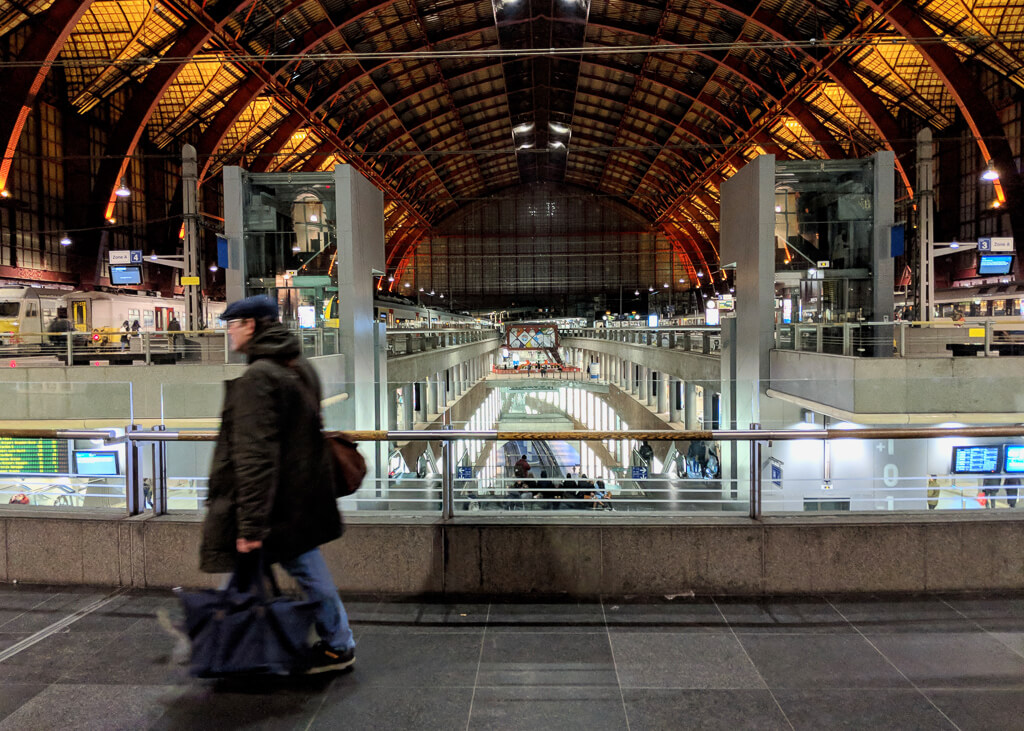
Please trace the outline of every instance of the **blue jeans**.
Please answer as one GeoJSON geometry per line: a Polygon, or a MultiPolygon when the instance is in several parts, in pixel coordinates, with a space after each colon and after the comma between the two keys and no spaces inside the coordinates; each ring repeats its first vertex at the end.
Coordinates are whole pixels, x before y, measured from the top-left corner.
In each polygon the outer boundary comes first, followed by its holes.
{"type": "Polygon", "coordinates": [[[316,614],[316,629],[320,638],[336,649],[345,649],[354,648],[356,644],[349,624],[346,612],[338,594],[335,584],[319,548],[315,548],[289,561],[281,562],[282,567],[299,584],[308,600],[320,602],[316,614]]]}

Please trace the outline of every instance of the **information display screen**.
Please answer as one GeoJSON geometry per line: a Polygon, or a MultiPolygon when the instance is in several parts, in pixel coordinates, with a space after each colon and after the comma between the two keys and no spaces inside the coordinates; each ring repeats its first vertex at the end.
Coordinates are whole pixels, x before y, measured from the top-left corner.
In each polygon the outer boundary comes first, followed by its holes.
{"type": "Polygon", "coordinates": [[[75,474],[95,476],[115,476],[119,474],[118,453],[114,451],[74,451],[75,474]]]}
{"type": "Polygon", "coordinates": [[[0,473],[60,474],[68,472],[68,448],[64,440],[0,438],[0,473]]]}
{"type": "Polygon", "coordinates": [[[954,446],[951,473],[956,474],[991,474],[1000,472],[1000,462],[1001,446],[954,446]]]}
{"type": "Polygon", "coordinates": [[[1013,255],[980,255],[977,271],[978,276],[993,275],[1002,275],[1009,274],[1011,270],[1013,259],[1013,255]]]}
{"type": "Polygon", "coordinates": [[[110,265],[110,280],[112,285],[137,285],[142,284],[141,267],[137,265],[110,265]]]}
{"type": "Polygon", "coordinates": [[[1005,445],[1004,472],[1009,473],[1024,473],[1024,445],[1005,445]]]}

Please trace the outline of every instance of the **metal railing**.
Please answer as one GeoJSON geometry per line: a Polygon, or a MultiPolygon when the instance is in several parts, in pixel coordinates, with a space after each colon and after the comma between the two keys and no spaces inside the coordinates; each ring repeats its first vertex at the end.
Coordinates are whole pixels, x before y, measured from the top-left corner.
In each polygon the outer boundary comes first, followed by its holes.
{"type": "Polygon", "coordinates": [[[703,355],[719,355],[721,351],[721,328],[705,326],[686,326],[682,327],[636,328],[573,328],[559,329],[560,338],[585,338],[662,348],[703,355]]]}
{"type": "MultiPolygon", "coordinates": [[[[869,448],[906,440],[993,439],[1024,439],[1024,425],[986,427],[830,429],[821,430],[601,431],[530,432],[480,431],[365,431],[349,433],[370,457],[371,471],[357,493],[341,500],[342,507],[373,512],[431,513],[447,520],[462,512],[485,511],[499,515],[528,510],[541,515],[604,515],[627,518],[645,514],[761,517],[765,512],[826,511],[968,510],[981,507],[1017,508],[1017,472],[971,477],[929,474],[927,469],[915,475],[894,474],[888,465],[861,476],[843,475],[832,478],[826,457],[823,477],[785,476],[771,451],[783,442],[818,442],[835,450],[838,442],[856,442],[869,448]],[[590,476],[557,474],[516,477],[504,458],[488,459],[501,447],[516,442],[590,444],[592,463],[603,462],[590,476]],[[417,473],[389,474],[385,456],[416,447],[430,453],[429,468],[417,473]],[[712,471],[704,461],[696,465],[677,443],[714,445],[719,464],[712,471]],[[637,459],[636,442],[671,443],[662,458],[637,459]],[[811,497],[797,489],[806,480],[814,480],[817,492],[811,497]],[[382,464],[374,473],[372,454],[380,455],[382,464]],[[392,449],[382,450],[371,445],[390,442],[392,449]],[[603,449],[604,458],[592,457],[603,449]]],[[[112,430],[0,429],[0,440],[21,439],[87,440],[122,449],[124,469],[102,477],[86,472],[48,473],[0,472],[0,494],[19,498],[8,502],[50,507],[112,508],[133,515],[142,513],[193,512],[201,509],[209,486],[207,475],[172,474],[166,449],[173,443],[209,443],[217,439],[217,432],[127,428],[122,437],[112,430]]]]}
{"type": "MultiPolygon", "coordinates": [[[[0,334],[0,357],[8,366],[35,367],[77,365],[186,364],[219,364],[243,361],[242,357],[232,354],[225,329],[209,329],[196,331],[142,331],[135,333],[115,331],[43,333],[20,335],[0,334]]],[[[497,332],[492,329],[467,329],[396,330],[387,332],[387,350],[389,358],[462,345],[498,338],[497,332]]],[[[298,328],[291,332],[300,340],[305,357],[339,354],[341,345],[338,328],[298,328]]]]}
{"type": "Polygon", "coordinates": [[[388,357],[397,357],[446,348],[456,347],[473,343],[498,339],[497,331],[487,328],[464,328],[462,329],[403,329],[389,330],[386,335],[388,357]]]}
{"type": "MultiPolygon", "coordinates": [[[[965,356],[1024,356],[1024,322],[1018,324],[1001,320],[954,322],[949,321],[937,322],[911,322],[907,321],[865,322],[797,323],[775,325],[775,349],[861,357],[911,357],[915,358],[965,356]]],[[[648,346],[706,355],[721,355],[721,329],[717,327],[660,327],[656,328],[570,328],[559,331],[563,338],[575,337],[648,346]]]]}

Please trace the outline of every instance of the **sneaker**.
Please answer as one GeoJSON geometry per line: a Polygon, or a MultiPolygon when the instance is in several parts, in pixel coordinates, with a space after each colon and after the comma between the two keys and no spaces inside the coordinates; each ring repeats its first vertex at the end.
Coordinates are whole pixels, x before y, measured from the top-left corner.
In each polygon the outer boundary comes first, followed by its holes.
{"type": "Polygon", "coordinates": [[[343,670],[352,666],[355,661],[354,647],[344,650],[333,648],[323,641],[321,641],[312,647],[310,665],[306,672],[308,674],[313,674],[343,670]]]}

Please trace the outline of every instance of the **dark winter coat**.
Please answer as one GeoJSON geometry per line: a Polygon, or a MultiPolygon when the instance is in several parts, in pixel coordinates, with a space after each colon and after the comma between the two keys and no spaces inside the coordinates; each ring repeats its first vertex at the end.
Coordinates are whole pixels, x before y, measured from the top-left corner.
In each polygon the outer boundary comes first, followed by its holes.
{"type": "Polygon", "coordinates": [[[206,518],[203,526],[199,568],[206,572],[227,572],[235,569],[235,539],[262,540],[269,561],[274,562],[290,559],[341,536],[342,523],[328,475],[329,466],[320,429],[319,405],[321,392],[318,377],[309,362],[300,356],[300,344],[283,325],[273,324],[255,333],[247,348],[249,366],[240,378],[227,382],[221,426],[211,468],[206,518]]]}

